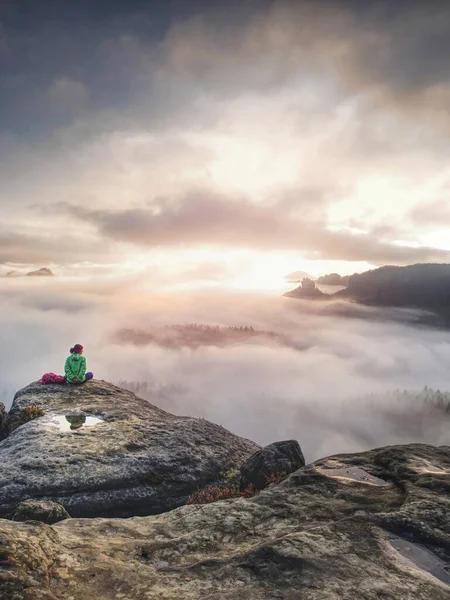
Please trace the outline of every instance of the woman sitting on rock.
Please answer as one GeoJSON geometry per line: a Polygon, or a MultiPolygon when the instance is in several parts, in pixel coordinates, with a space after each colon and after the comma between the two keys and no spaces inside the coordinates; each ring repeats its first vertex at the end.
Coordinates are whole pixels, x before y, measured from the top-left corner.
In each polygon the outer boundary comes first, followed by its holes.
{"type": "Polygon", "coordinates": [[[70,356],[66,359],[65,366],[66,381],[71,384],[76,384],[83,383],[93,378],[93,373],[89,372],[86,372],[86,360],[84,356],[82,356],[83,352],[83,345],[77,344],[72,348],[70,350],[70,356]]]}

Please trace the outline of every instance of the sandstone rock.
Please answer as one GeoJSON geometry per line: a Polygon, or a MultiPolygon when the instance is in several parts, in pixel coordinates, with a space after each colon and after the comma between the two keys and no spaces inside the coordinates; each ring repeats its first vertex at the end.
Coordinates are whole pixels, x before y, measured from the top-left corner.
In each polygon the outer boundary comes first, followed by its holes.
{"type": "Polygon", "coordinates": [[[13,518],[14,521],[39,521],[50,525],[69,518],[70,516],[63,506],[54,502],[41,500],[28,500],[20,503],[17,508],[13,518]]]}
{"type": "Polygon", "coordinates": [[[283,474],[288,475],[305,465],[305,460],[298,442],[294,440],[289,440],[274,443],[266,446],[256,452],[244,462],[240,470],[240,488],[242,491],[252,486],[257,490],[261,490],[269,485],[271,478],[275,478],[283,474]]]}
{"type": "Polygon", "coordinates": [[[255,443],[236,436],[219,426],[202,419],[174,416],[137,397],[132,393],[104,382],[93,381],[77,386],[32,384],[17,393],[9,414],[10,423],[17,424],[23,409],[32,405],[43,409],[44,416],[22,424],[0,443],[0,460],[9,467],[0,471],[0,516],[11,518],[18,503],[31,498],[51,500],[64,506],[72,517],[126,517],[160,513],[184,504],[188,496],[198,489],[216,483],[223,471],[238,468],[246,458],[259,448],[255,443]],[[86,418],[86,426],[79,419],[83,414],[86,418]],[[88,427],[88,421],[98,422],[88,427]]]}
{"type": "Polygon", "coordinates": [[[300,286],[284,294],[284,296],[289,297],[304,299],[320,299],[324,300],[329,299],[330,296],[324,293],[316,287],[315,281],[305,278],[302,281],[300,286]]]}
{"type": "Polygon", "coordinates": [[[162,515],[129,519],[70,519],[50,527],[0,520],[0,597],[4,600],[83,600],[87,599],[168,600],[241,600],[353,600],[449,600],[450,596],[450,447],[412,445],[380,449],[355,455],[343,455],[322,460],[297,471],[277,486],[272,486],[252,498],[223,501],[203,506],[186,506],[162,515]],[[355,469],[368,473],[365,480],[351,479],[355,469]]]}

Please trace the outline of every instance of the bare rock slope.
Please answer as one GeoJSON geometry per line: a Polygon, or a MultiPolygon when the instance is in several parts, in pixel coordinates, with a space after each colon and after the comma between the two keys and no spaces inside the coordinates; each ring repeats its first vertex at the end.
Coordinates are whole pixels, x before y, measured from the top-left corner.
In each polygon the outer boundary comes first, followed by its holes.
{"type": "Polygon", "coordinates": [[[224,428],[202,419],[174,416],[137,397],[132,393],[105,382],[93,381],[80,386],[31,384],[16,394],[7,422],[11,434],[0,443],[0,517],[11,518],[19,502],[29,499],[54,501],[62,505],[72,517],[126,517],[161,513],[182,505],[194,491],[218,480],[223,472],[237,467],[260,446],[232,434],[224,428]],[[41,408],[45,415],[22,424],[24,412],[34,406],[41,408]]]}
{"type": "Polygon", "coordinates": [[[161,515],[128,519],[70,519],[52,526],[0,520],[0,597],[4,600],[151,600],[155,599],[214,600],[330,600],[450,600],[450,448],[410,445],[384,448],[354,455],[343,455],[322,460],[300,469],[285,480],[253,497],[222,501],[208,505],[185,506],[161,515]]]}

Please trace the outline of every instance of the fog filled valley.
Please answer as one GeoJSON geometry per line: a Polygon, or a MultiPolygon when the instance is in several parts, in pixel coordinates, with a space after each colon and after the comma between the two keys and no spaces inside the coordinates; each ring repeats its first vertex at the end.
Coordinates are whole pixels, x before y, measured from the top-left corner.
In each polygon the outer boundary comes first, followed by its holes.
{"type": "Polygon", "coordinates": [[[61,373],[70,345],[83,343],[88,363],[96,378],[116,383],[172,413],[205,418],[260,444],[291,438],[299,440],[307,461],[342,452],[354,452],[384,445],[419,442],[441,445],[449,444],[450,396],[444,392],[450,388],[450,348],[447,331],[413,325],[414,312],[357,306],[344,301],[323,304],[271,295],[224,290],[220,287],[190,291],[153,286],[150,277],[144,273],[122,277],[23,279],[0,279],[2,363],[0,367],[1,401],[10,406],[14,392],[49,371],[61,373]]]}

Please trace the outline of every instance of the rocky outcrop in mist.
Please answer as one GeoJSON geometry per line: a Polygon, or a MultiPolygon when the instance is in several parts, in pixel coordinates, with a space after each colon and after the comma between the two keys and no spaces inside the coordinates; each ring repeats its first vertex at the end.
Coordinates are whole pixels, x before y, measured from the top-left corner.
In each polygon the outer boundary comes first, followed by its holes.
{"type": "Polygon", "coordinates": [[[301,285],[296,288],[295,289],[284,294],[287,297],[308,299],[313,300],[328,299],[329,295],[325,294],[319,290],[316,286],[315,282],[311,279],[306,278],[302,280],[301,285]]]}

